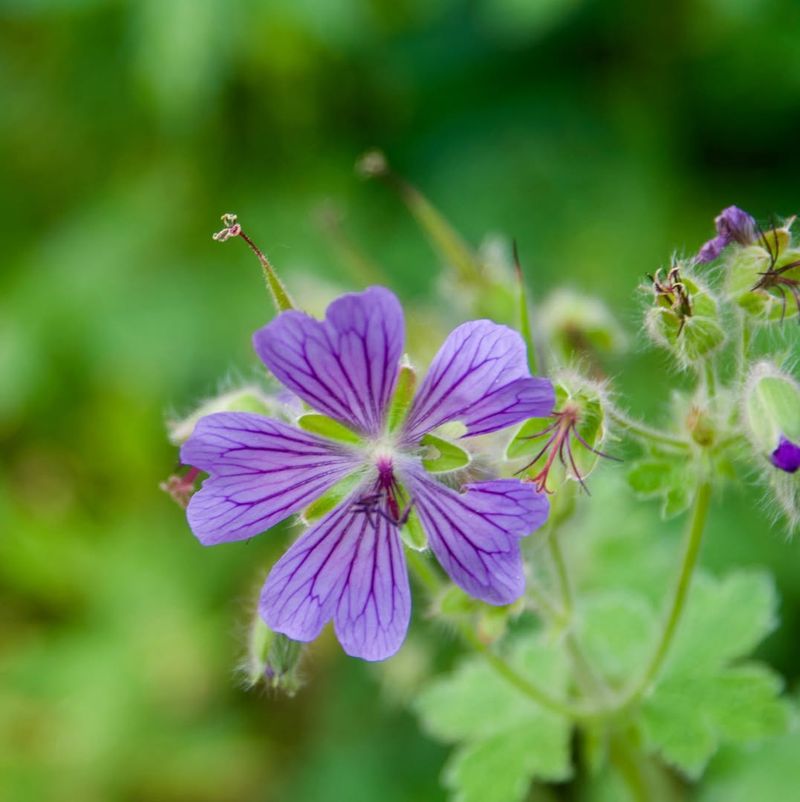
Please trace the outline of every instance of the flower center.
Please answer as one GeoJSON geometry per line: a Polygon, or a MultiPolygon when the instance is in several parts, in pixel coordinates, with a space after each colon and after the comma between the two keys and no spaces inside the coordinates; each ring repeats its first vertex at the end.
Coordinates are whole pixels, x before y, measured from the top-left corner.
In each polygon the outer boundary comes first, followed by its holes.
{"type": "Polygon", "coordinates": [[[399,527],[406,523],[410,510],[410,503],[401,511],[401,497],[402,491],[395,477],[391,455],[385,452],[374,454],[377,476],[371,489],[354,502],[352,506],[354,512],[365,514],[374,527],[377,517],[383,518],[393,525],[399,527]]]}

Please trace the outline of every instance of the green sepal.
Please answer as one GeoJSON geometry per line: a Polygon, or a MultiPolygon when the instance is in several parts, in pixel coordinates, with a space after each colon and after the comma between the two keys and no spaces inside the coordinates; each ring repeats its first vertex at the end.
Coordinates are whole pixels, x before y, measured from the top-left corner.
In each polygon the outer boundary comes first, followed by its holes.
{"type": "MultiPolygon", "coordinates": [[[[726,265],[727,280],[725,289],[728,295],[748,316],[761,323],[779,322],[785,318],[790,318],[798,313],[796,304],[792,303],[791,297],[787,297],[785,306],[783,297],[777,288],[764,288],[754,289],[772,263],[770,252],[761,245],[753,245],[743,248],[738,248],[732,252],[726,265]]],[[[789,233],[781,230],[785,237],[779,240],[779,254],[772,268],[778,270],[800,260],[800,248],[786,248],[785,236],[789,233]]],[[[782,278],[800,280],[800,265],[787,270],[782,274],[782,278]]],[[[769,244],[774,250],[772,232],[768,232],[769,244]]]]}
{"type": "Polygon", "coordinates": [[[415,510],[412,508],[409,512],[405,525],[400,530],[400,534],[403,541],[408,547],[416,551],[422,551],[426,549],[428,544],[426,534],[424,529],[415,510]]]}
{"type": "Polygon", "coordinates": [[[395,390],[389,408],[387,419],[387,428],[389,432],[396,431],[404,421],[411,407],[416,387],[416,372],[410,364],[402,364],[399,370],[395,390]]]}
{"type": "Polygon", "coordinates": [[[299,417],[297,421],[298,427],[311,433],[320,435],[333,440],[354,444],[360,444],[363,442],[361,437],[357,433],[335,420],[326,416],[316,413],[307,413],[299,417]]]}
{"type": "Polygon", "coordinates": [[[332,510],[341,503],[343,499],[349,495],[359,482],[361,477],[357,474],[353,474],[340,480],[324,494],[307,507],[302,514],[302,519],[308,523],[319,519],[332,510]]]}
{"type": "Polygon", "coordinates": [[[467,466],[470,462],[470,455],[463,449],[448,441],[431,434],[426,434],[419,443],[426,447],[428,455],[423,457],[422,464],[429,473],[439,473],[457,470],[467,466]]]}
{"type": "Polygon", "coordinates": [[[673,309],[668,299],[664,296],[657,297],[655,305],[649,310],[646,319],[647,328],[651,335],[661,346],[672,350],[682,363],[690,363],[705,358],[722,346],[726,338],[719,316],[718,305],[710,290],[694,279],[683,275],[681,280],[689,299],[691,310],[690,314],[684,314],[679,310],[673,309]]]}
{"type": "Polygon", "coordinates": [[[754,441],[764,453],[769,453],[776,447],[781,433],[793,441],[800,440],[800,387],[789,375],[781,373],[778,369],[767,363],[763,363],[754,369],[752,376],[748,383],[745,400],[745,417],[754,441]]]}

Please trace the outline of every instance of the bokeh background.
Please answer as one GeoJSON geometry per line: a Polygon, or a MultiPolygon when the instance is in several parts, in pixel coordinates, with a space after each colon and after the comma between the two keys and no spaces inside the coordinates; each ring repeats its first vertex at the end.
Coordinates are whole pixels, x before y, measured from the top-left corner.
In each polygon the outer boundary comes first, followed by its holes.
{"type": "MultiPolygon", "coordinates": [[[[330,637],[318,642],[306,664],[306,688],[294,699],[243,689],[236,672],[260,580],[282,545],[279,537],[205,551],[190,535],[180,510],[157,488],[177,459],[163,432],[165,418],[258,371],[249,335],[272,314],[256,263],[241,243],[212,243],[220,213],[234,210],[301,299],[359,286],[329,226],[333,216],[410,304],[427,298],[439,261],[388,188],[357,179],[352,164],[367,147],[381,146],[398,170],[426,192],[473,245],[494,231],[517,237],[534,293],[543,294],[562,281],[607,300],[631,335],[634,349],[610,368],[631,409],[651,417],[663,412],[673,375],[662,356],[639,345],[639,281],[677,251],[690,254],[711,233],[714,214],[732,202],[765,219],[798,211],[797,131],[800,125],[800,6],[792,0],[686,0],[657,4],[592,0],[0,0],[0,798],[17,801],[158,802],[438,800],[444,749],[422,735],[403,703],[419,675],[451,660],[459,647],[417,620],[401,656],[381,668],[346,659],[330,637]]],[[[783,599],[781,628],[765,645],[765,655],[793,684],[799,673],[795,632],[800,622],[800,546],[769,527],[747,475],[719,504],[702,560],[713,569],[764,564],[775,572],[783,599]]],[[[654,517],[653,537],[670,536],[654,517]]]]}

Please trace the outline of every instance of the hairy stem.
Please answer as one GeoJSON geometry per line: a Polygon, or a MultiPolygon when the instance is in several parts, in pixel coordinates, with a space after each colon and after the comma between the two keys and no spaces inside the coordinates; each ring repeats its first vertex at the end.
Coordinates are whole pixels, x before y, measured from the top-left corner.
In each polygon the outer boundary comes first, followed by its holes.
{"type": "Polygon", "coordinates": [[[629,417],[613,407],[609,407],[608,412],[609,418],[621,428],[633,437],[659,445],[665,446],[682,451],[688,451],[689,443],[681,437],[660,431],[645,424],[629,417]]]}
{"type": "Polygon", "coordinates": [[[564,557],[555,527],[549,534],[548,541],[548,546],[552,560],[555,568],[564,617],[568,620],[571,618],[573,607],[572,591],[566,564],[564,557]]]}
{"type": "Polygon", "coordinates": [[[267,257],[249,237],[241,230],[238,235],[244,241],[257,257],[262,267],[264,274],[266,283],[276,307],[279,312],[294,309],[295,307],[285,287],[267,257]]]}

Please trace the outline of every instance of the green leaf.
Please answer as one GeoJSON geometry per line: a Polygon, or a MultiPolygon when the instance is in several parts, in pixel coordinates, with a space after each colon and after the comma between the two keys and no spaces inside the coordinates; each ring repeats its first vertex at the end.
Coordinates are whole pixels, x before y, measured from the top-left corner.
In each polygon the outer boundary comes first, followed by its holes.
{"type": "Polygon", "coordinates": [[[723,667],[726,663],[749,654],[761,640],[775,629],[777,622],[777,598],[772,578],[764,572],[742,570],[720,580],[701,574],[697,576],[691,589],[687,609],[666,664],[665,673],[672,675],[713,671],[723,667]]]}
{"type": "Polygon", "coordinates": [[[644,459],[633,463],[627,475],[628,482],[632,490],[641,497],[648,498],[660,495],[668,490],[672,485],[673,463],[667,460],[655,459],[644,459]]]}
{"type": "Polygon", "coordinates": [[[362,444],[362,439],[359,435],[340,423],[326,416],[316,413],[308,413],[299,417],[296,424],[303,430],[331,439],[338,441],[355,444],[362,444]]]}
{"type": "Polygon", "coordinates": [[[780,696],[783,680],[766,666],[752,664],[730,667],[730,662],[744,657],[774,628],[776,599],[771,579],[761,572],[739,572],[719,581],[699,574],[692,586],[685,613],[661,677],[643,703],[640,723],[646,746],[691,777],[697,777],[722,742],[729,741],[749,741],[784,732],[788,721],[787,706],[780,696]]]}
{"type": "Polygon", "coordinates": [[[619,685],[635,674],[645,663],[652,650],[654,637],[658,626],[658,620],[650,602],[640,594],[622,589],[597,593],[584,599],[578,611],[577,636],[588,662],[606,678],[619,685]]]}
{"type": "MultiPolygon", "coordinates": [[[[438,739],[450,742],[466,739],[479,739],[545,714],[541,708],[495,672],[482,657],[474,657],[464,661],[449,675],[436,679],[424,688],[414,705],[426,731],[438,739]]],[[[560,651],[538,640],[515,645],[508,659],[516,668],[555,695],[563,695],[568,675],[566,660],[560,651]]]]}
{"type": "MultiPolygon", "coordinates": [[[[434,680],[419,695],[414,706],[427,732],[445,742],[461,742],[446,766],[445,782],[455,793],[455,798],[464,802],[511,802],[522,799],[532,779],[563,780],[570,776],[570,722],[544,710],[500,676],[482,658],[468,658],[448,676],[434,680]]],[[[556,696],[564,696],[568,674],[566,660],[562,652],[528,633],[524,642],[514,645],[507,658],[519,671],[556,696]]]]}
{"type": "Polygon", "coordinates": [[[627,475],[628,484],[638,497],[643,499],[658,498],[662,500],[661,514],[664,519],[669,519],[685,511],[691,504],[695,484],[692,472],[687,470],[686,460],[663,457],[649,457],[633,463],[627,475]]]}
{"type": "Polygon", "coordinates": [[[455,799],[461,802],[514,802],[525,797],[532,779],[551,781],[562,781],[570,778],[569,728],[564,720],[552,715],[539,720],[522,723],[505,731],[466,746],[456,751],[447,764],[444,775],[445,784],[456,792],[455,799]]]}
{"type": "Polygon", "coordinates": [[[765,740],[761,743],[745,748],[738,746],[728,747],[713,759],[697,797],[697,802],[752,802],[756,800],[763,802],[790,802],[797,798],[797,790],[800,786],[800,732],[796,731],[790,734],[765,740]]]}
{"type": "Polygon", "coordinates": [[[675,678],[662,682],[643,706],[641,724],[647,745],[657,750],[663,757],[690,777],[698,777],[722,740],[745,742],[784,732],[788,723],[788,707],[779,697],[782,686],[781,678],[766,667],[754,664],[728,670],[720,674],[675,678]]]}
{"type": "Polygon", "coordinates": [[[437,473],[457,470],[468,465],[470,461],[470,455],[464,450],[448,441],[431,434],[426,434],[419,442],[428,449],[422,461],[425,468],[428,472],[437,473]]]}

